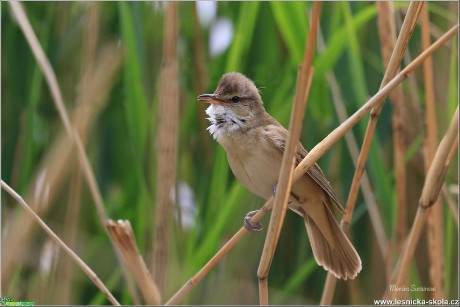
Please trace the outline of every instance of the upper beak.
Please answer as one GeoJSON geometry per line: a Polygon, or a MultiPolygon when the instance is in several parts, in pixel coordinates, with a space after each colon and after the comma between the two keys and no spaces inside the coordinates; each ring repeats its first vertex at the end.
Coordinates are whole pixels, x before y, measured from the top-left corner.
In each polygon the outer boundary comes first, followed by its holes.
{"type": "Polygon", "coordinates": [[[219,97],[214,94],[201,94],[203,95],[199,95],[197,98],[198,101],[201,101],[214,104],[220,104],[224,102],[219,98],[219,97]]]}

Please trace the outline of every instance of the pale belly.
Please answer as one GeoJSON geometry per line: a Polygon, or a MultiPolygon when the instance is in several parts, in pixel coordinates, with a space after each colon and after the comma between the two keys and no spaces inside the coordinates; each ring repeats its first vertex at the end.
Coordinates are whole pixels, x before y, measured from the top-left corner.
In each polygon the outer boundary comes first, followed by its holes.
{"type": "Polygon", "coordinates": [[[281,164],[282,156],[279,152],[273,152],[273,154],[268,156],[266,155],[252,155],[254,154],[246,155],[245,158],[228,156],[228,161],[234,175],[247,189],[259,196],[266,199],[273,195],[273,189],[277,182],[281,164]]]}
{"type": "Polygon", "coordinates": [[[277,182],[282,159],[282,153],[276,148],[269,146],[268,142],[255,131],[251,134],[240,134],[236,133],[231,136],[227,135],[221,135],[216,139],[225,149],[230,168],[237,179],[249,190],[262,198],[267,199],[273,195],[273,189],[277,182]]]}

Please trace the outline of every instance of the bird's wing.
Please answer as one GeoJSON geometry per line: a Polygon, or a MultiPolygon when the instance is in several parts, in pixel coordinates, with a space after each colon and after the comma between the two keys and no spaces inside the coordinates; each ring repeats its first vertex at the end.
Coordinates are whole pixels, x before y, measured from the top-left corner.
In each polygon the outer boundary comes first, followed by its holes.
{"type": "MultiPolygon", "coordinates": [[[[307,173],[328,195],[333,201],[341,212],[345,215],[345,210],[339,201],[337,196],[332,187],[317,163],[315,163],[308,169],[307,173]]],[[[265,134],[266,138],[269,142],[273,142],[276,148],[283,154],[286,146],[286,141],[288,136],[288,132],[285,128],[280,125],[269,125],[265,130],[265,134]]],[[[296,161],[297,165],[305,158],[308,153],[299,141],[297,150],[296,161]]]]}

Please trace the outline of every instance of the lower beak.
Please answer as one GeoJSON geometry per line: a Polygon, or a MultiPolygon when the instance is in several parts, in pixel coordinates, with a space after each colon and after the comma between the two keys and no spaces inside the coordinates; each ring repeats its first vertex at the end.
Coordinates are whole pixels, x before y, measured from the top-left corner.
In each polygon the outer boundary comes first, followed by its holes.
{"type": "Polygon", "coordinates": [[[201,94],[203,95],[199,95],[197,98],[198,101],[202,101],[208,103],[217,104],[221,104],[223,101],[215,95],[213,94],[201,94]]]}

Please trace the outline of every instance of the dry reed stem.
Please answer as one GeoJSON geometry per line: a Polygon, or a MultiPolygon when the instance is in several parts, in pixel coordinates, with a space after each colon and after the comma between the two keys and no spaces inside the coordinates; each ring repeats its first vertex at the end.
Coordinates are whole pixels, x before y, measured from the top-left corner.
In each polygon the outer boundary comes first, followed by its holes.
{"type": "MultiPolygon", "coordinates": [[[[292,182],[293,184],[304,175],[307,170],[342,137],[367,113],[380,102],[381,98],[387,96],[395,87],[408,77],[425,59],[436,51],[455,35],[458,31],[458,24],[452,28],[408,65],[404,69],[373,96],[358,110],[312,149],[308,154],[295,169],[292,182]]],[[[177,305],[209,272],[242,238],[248,231],[243,226],[205,265],[202,269],[184,284],[164,305],[177,305]]],[[[257,222],[270,211],[272,207],[273,197],[271,197],[257,213],[251,219],[252,222],[257,222]]]]}
{"type": "MultiPolygon", "coordinates": [[[[433,293],[433,298],[438,299],[445,298],[444,283],[444,250],[443,210],[439,199],[437,204],[428,212],[427,226],[428,252],[430,263],[430,277],[432,284],[436,289],[433,293]]],[[[430,57],[423,63],[423,71],[426,107],[426,133],[424,150],[425,164],[425,172],[427,173],[436,151],[437,143],[437,127],[435,103],[435,97],[433,75],[433,67],[432,58],[430,57]]],[[[430,44],[430,20],[427,5],[421,10],[421,30],[422,48],[427,48],[430,44]]]]}
{"type": "Polygon", "coordinates": [[[65,253],[69,255],[71,259],[75,262],[90,279],[94,283],[113,305],[120,305],[103,283],[90,267],[71,249],[50,229],[47,225],[23,199],[19,194],[18,194],[9,186],[1,179],[1,185],[2,189],[12,196],[21,206],[42,228],[60,248],[62,248],[65,253]]]}
{"type": "Polygon", "coordinates": [[[74,143],[76,147],[78,155],[78,159],[82,168],[95,203],[98,215],[103,225],[107,219],[107,218],[102,197],[96,182],[95,176],[92,170],[82,142],[77,131],[71,122],[66,109],[64,103],[59,87],[56,76],[51,65],[42,48],[22,7],[20,3],[15,1],[9,2],[13,13],[28,43],[45,77],[58,112],[64,125],[66,131],[70,138],[74,143]]]}
{"type": "Polygon", "coordinates": [[[277,186],[277,192],[274,199],[273,211],[271,215],[266,237],[257,273],[259,281],[259,295],[260,305],[268,305],[268,275],[270,267],[276,248],[287,209],[287,204],[290,193],[293,172],[296,159],[296,155],[301,133],[303,119],[313,75],[312,65],[321,10],[321,2],[314,2],[313,7],[308,39],[306,45],[304,59],[298,73],[296,92],[292,109],[288,137],[282,160],[277,186]]]}
{"type": "MultiPolygon", "coordinates": [[[[29,186],[25,194],[26,201],[36,212],[42,216],[47,213],[63,186],[66,182],[75,160],[76,153],[70,139],[63,132],[54,142],[40,163],[36,173],[35,178],[29,186]]],[[[122,56],[114,44],[108,44],[100,53],[97,64],[91,77],[87,83],[88,88],[80,87],[80,89],[88,93],[89,100],[81,100],[80,91],[77,98],[78,104],[72,115],[72,121],[84,141],[92,125],[104,107],[116,74],[120,67],[122,56]]],[[[17,263],[19,263],[25,254],[24,250],[27,246],[36,225],[30,217],[23,211],[17,211],[15,217],[9,221],[10,225],[2,243],[5,251],[2,255],[2,283],[7,284],[11,279],[11,275],[17,263]]]]}
{"type": "MultiPolygon", "coordinates": [[[[376,127],[378,117],[380,113],[382,104],[389,93],[381,97],[371,111],[371,115],[369,120],[355,172],[346,205],[346,215],[342,216],[341,227],[347,233],[348,229],[353,213],[356,202],[360,184],[376,127]]],[[[403,25],[391,55],[381,84],[380,89],[384,88],[396,74],[398,70],[404,53],[414,28],[417,17],[423,2],[411,2],[408,9],[403,25]]],[[[331,276],[326,280],[321,301],[321,305],[330,305],[332,301],[332,297],[335,290],[336,283],[331,276]]],[[[327,275],[332,275],[329,271],[327,275]]],[[[398,76],[402,76],[401,72],[398,76]]]]}
{"type": "Polygon", "coordinates": [[[136,239],[129,221],[125,220],[119,220],[117,223],[112,220],[108,220],[106,226],[111,237],[122,257],[125,263],[134,277],[141,291],[144,298],[144,302],[148,305],[159,305],[161,302],[161,297],[160,292],[151,275],[137,247],[136,239]]]}
{"type": "Polygon", "coordinates": [[[269,293],[268,286],[268,276],[266,277],[260,278],[258,279],[259,299],[259,305],[262,306],[268,306],[269,304],[269,298],[268,291],[269,293]]]}
{"type": "MultiPolygon", "coordinates": [[[[458,106],[449,127],[440,144],[436,152],[427,175],[426,179],[419,202],[419,206],[406,244],[398,262],[398,265],[394,273],[391,285],[398,287],[402,287],[408,277],[408,270],[414,254],[415,248],[418,242],[430,209],[437,201],[449,165],[454,155],[457,150],[456,141],[458,137],[458,106]]],[[[387,291],[384,297],[392,299],[397,297],[398,291],[387,291]]]]}
{"type": "Polygon", "coordinates": [[[295,160],[295,156],[300,138],[302,122],[307,102],[305,92],[309,92],[313,76],[313,70],[310,66],[310,72],[306,77],[300,68],[299,75],[297,83],[297,91],[292,111],[287,144],[284,153],[277,186],[277,192],[274,198],[273,212],[272,212],[264,246],[257,274],[259,279],[259,293],[260,305],[268,305],[268,275],[271,263],[274,255],[287,208],[287,204],[292,184],[292,178],[295,160]],[[275,214],[275,208],[279,211],[275,214]]]}
{"type": "MultiPolygon", "coordinates": [[[[402,87],[398,86],[395,90],[390,93],[389,97],[393,107],[392,117],[393,143],[394,150],[393,157],[395,172],[397,203],[396,242],[397,250],[400,250],[407,233],[407,210],[406,179],[406,168],[404,154],[406,149],[403,120],[403,114],[404,100],[402,87]]],[[[388,66],[396,41],[396,30],[395,26],[396,22],[394,16],[394,10],[392,2],[383,2],[376,2],[378,14],[378,26],[382,52],[382,56],[384,67],[388,66]]]]}
{"type": "Polygon", "coordinates": [[[321,9],[321,2],[315,2],[314,4],[311,25],[304,60],[299,70],[293,108],[292,108],[288,139],[286,147],[284,151],[277,188],[277,192],[274,199],[273,212],[272,212],[258,272],[259,278],[266,277],[270,266],[282,226],[287,207],[287,201],[289,196],[291,183],[291,177],[293,172],[296,152],[300,137],[302,122],[305,111],[308,94],[312,79],[312,71],[311,66],[315,45],[316,37],[321,9]]]}
{"type": "Polygon", "coordinates": [[[171,195],[174,190],[176,181],[176,172],[178,140],[179,106],[179,86],[178,82],[179,68],[177,56],[178,28],[178,2],[167,2],[165,21],[163,60],[163,65],[160,74],[157,137],[157,178],[155,218],[155,234],[153,256],[153,274],[161,292],[164,293],[167,274],[169,241],[171,220],[171,209],[173,205],[171,195]]]}
{"type": "Polygon", "coordinates": [[[309,92],[313,75],[313,71],[311,68],[308,76],[304,76],[300,68],[297,83],[297,91],[294,104],[291,115],[289,134],[286,148],[283,155],[282,165],[280,172],[277,188],[277,192],[274,198],[274,205],[278,200],[278,205],[281,211],[277,217],[273,218],[275,211],[271,214],[271,218],[257,274],[259,279],[259,295],[260,305],[268,305],[268,274],[269,270],[277,244],[287,208],[287,203],[290,192],[294,164],[295,162],[295,155],[300,137],[302,121],[306,106],[306,102],[303,98],[307,97],[304,91],[309,92]],[[273,225],[271,230],[270,225],[273,225]]]}

